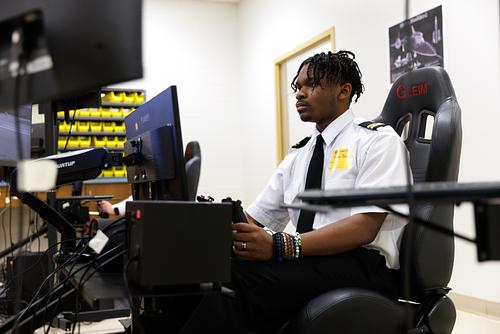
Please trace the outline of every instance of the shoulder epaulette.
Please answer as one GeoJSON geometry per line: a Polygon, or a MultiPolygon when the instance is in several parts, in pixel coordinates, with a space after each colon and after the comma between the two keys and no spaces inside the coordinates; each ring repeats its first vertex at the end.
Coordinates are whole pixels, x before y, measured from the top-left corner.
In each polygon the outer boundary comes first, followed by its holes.
{"type": "Polygon", "coordinates": [[[360,123],[359,126],[361,126],[371,130],[376,130],[380,127],[386,126],[386,124],[385,123],[369,121],[365,121],[367,122],[360,123]]]}
{"type": "Polygon", "coordinates": [[[297,149],[301,148],[307,144],[307,142],[312,138],[310,137],[306,137],[304,138],[300,141],[294,145],[290,147],[296,149],[297,149]]]}

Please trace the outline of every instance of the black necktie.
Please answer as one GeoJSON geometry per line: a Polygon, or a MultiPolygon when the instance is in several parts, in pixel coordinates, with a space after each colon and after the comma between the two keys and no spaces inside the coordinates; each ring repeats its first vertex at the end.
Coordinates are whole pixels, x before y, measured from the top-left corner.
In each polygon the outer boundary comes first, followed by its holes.
{"type": "MultiPolygon", "coordinates": [[[[312,157],[310,161],[306,180],[305,189],[321,189],[324,159],[323,143],[323,139],[321,135],[318,135],[312,157]]],[[[301,210],[300,213],[297,225],[297,232],[302,233],[308,232],[312,230],[313,223],[315,215],[315,212],[311,211],[301,210]]]]}

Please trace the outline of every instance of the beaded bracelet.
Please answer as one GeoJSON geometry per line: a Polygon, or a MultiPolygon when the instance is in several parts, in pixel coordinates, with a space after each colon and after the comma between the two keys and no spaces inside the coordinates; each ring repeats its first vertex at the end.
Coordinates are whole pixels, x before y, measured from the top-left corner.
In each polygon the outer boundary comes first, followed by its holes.
{"type": "Polygon", "coordinates": [[[301,253],[302,243],[301,236],[299,232],[295,232],[294,236],[295,246],[295,258],[299,258],[301,253]]]}
{"type": "Polygon", "coordinates": [[[288,234],[283,232],[278,232],[273,234],[273,257],[276,261],[280,262],[284,260],[291,260],[295,258],[299,258],[301,254],[302,241],[301,238],[300,233],[297,232],[293,235],[288,234]]]}
{"type": "Polygon", "coordinates": [[[284,257],[286,260],[290,260],[294,258],[294,254],[295,250],[293,238],[292,236],[286,233],[283,233],[283,234],[285,238],[287,247],[287,251],[285,253],[284,257]]]}
{"type": "Polygon", "coordinates": [[[281,233],[277,233],[273,234],[273,256],[276,261],[281,262],[283,259],[282,253],[283,251],[283,241],[281,233]]]}

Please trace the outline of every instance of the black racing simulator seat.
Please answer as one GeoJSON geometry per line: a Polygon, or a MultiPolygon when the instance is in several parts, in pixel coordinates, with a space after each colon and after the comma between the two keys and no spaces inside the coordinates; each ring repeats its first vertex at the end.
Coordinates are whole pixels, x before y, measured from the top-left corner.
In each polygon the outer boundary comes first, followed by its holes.
{"type": "MultiPolygon", "coordinates": [[[[288,324],[284,329],[285,333],[317,334],[321,333],[340,334],[381,333],[387,334],[416,333],[450,334],[456,320],[456,311],[453,303],[446,295],[449,290],[447,286],[451,276],[454,257],[454,238],[414,223],[407,226],[402,236],[400,257],[402,277],[406,265],[407,292],[399,297],[413,303],[390,300],[377,293],[361,289],[347,288],[331,291],[317,297],[308,303],[288,324]]],[[[461,123],[461,111],[448,75],[444,69],[436,67],[426,67],[403,75],[392,86],[382,112],[374,121],[384,123],[393,127],[403,137],[410,154],[410,163],[413,174],[414,182],[457,181],[462,140],[461,123]],[[431,118],[433,119],[432,134],[426,136],[426,124],[429,131],[431,118]]],[[[453,230],[454,204],[438,204],[417,202],[415,208],[415,217],[425,219],[448,229],[453,230]]]]}

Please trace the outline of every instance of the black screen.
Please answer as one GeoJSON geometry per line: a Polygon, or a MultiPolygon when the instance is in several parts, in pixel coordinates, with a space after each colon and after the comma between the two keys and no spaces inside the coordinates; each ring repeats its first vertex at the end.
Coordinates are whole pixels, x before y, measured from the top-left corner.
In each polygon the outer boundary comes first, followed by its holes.
{"type": "Polygon", "coordinates": [[[17,160],[29,159],[31,150],[31,124],[32,112],[31,105],[23,105],[18,108],[19,120],[19,132],[21,141],[22,155],[20,158],[19,154],[17,136],[15,112],[12,110],[0,111],[0,165],[5,166],[13,166],[17,160]]]}

